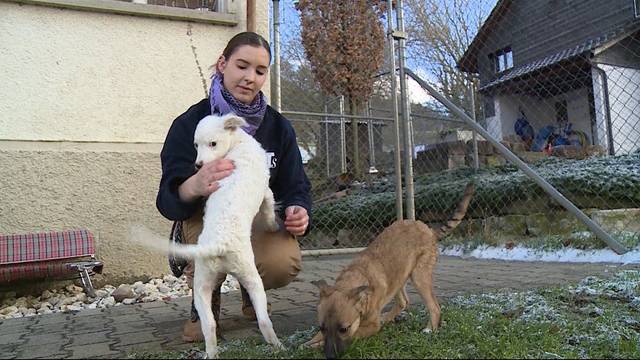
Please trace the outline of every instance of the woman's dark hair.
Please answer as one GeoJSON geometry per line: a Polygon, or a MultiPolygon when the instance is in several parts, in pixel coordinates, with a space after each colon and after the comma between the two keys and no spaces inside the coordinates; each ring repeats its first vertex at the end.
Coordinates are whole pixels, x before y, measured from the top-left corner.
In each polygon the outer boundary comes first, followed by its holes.
{"type": "Polygon", "coordinates": [[[248,45],[255,47],[262,47],[268,52],[269,56],[269,64],[271,59],[271,55],[270,46],[267,40],[266,40],[260,35],[256,33],[252,32],[242,32],[232,37],[227,44],[223,52],[224,58],[228,60],[239,46],[248,45]]]}

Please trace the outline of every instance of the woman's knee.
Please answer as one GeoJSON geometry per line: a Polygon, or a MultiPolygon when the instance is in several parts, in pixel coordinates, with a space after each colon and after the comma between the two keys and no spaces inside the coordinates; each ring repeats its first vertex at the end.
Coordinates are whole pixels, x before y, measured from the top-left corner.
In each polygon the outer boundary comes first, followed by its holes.
{"type": "MultiPolygon", "coordinates": [[[[203,210],[198,210],[192,217],[182,222],[183,242],[185,244],[197,244],[198,236],[202,232],[203,224],[203,210]]],[[[189,260],[187,265],[183,270],[183,272],[186,276],[187,283],[189,288],[193,288],[193,278],[195,270],[195,265],[193,260],[189,260]]]]}
{"type": "Polygon", "coordinates": [[[296,239],[286,232],[281,232],[277,233],[265,233],[255,236],[253,242],[254,252],[257,268],[262,278],[265,289],[271,289],[283,287],[288,284],[298,275],[301,270],[301,252],[296,239]]]}
{"type": "Polygon", "coordinates": [[[183,233],[183,240],[185,244],[197,244],[198,237],[202,231],[203,227],[203,210],[198,210],[192,217],[188,219],[183,221],[182,225],[183,233]]]}
{"type": "Polygon", "coordinates": [[[263,282],[265,289],[272,289],[284,287],[295,279],[301,270],[300,260],[294,257],[287,257],[289,258],[275,259],[271,259],[271,261],[265,261],[258,264],[258,269],[263,279],[263,282]]]}

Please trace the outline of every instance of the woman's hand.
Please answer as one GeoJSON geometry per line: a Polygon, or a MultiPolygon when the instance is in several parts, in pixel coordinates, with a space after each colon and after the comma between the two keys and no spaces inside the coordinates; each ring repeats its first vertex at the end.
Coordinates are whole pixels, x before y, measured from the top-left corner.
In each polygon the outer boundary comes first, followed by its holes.
{"type": "Polygon", "coordinates": [[[190,202],[195,200],[200,197],[207,197],[214,192],[220,187],[218,181],[230,175],[235,168],[235,167],[232,161],[227,159],[218,159],[205,164],[192,176],[180,185],[179,190],[180,199],[185,202],[190,202]]]}
{"type": "Polygon", "coordinates": [[[285,220],[284,224],[286,228],[292,235],[299,236],[304,234],[308,226],[309,222],[309,217],[306,209],[300,206],[294,205],[286,208],[285,211],[285,220]]]}

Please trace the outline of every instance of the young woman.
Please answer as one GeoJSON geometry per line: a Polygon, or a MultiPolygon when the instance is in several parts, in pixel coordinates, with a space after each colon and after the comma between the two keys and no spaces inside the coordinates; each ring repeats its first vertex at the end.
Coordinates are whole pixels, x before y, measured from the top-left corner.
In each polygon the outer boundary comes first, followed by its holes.
{"type": "MultiPolygon", "coordinates": [[[[289,121],[267,104],[261,89],[267,79],[271,56],[269,44],[264,38],[254,32],[242,32],[230,40],[216,64],[209,97],[192,106],[175,120],[169,130],[161,154],[162,176],[156,202],[157,208],[167,219],[175,221],[174,236],[186,243],[195,244],[202,229],[203,210],[205,199],[219,188],[218,181],[231,174],[234,168],[233,163],[225,159],[209,162],[196,171],[195,166],[196,151],[193,146],[193,137],[197,123],[207,115],[215,114],[222,115],[232,112],[244,118],[249,124],[243,130],[253,136],[267,152],[270,163],[270,187],[283,210],[280,214],[284,227],[279,233],[267,233],[254,230],[252,234],[252,243],[257,267],[266,289],[283,287],[292,281],[301,269],[301,252],[295,236],[305,235],[309,228],[311,208],[310,183],[304,171],[294,131],[289,121]]],[[[183,335],[184,341],[202,341],[202,335],[197,313],[192,304],[192,315],[185,325],[183,335]]],[[[220,276],[213,298],[213,309],[218,321],[220,309],[220,287],[226,276],[220,276]]],[[[241,288],[243,301],[242,311],[248,318],[256,318],[248,294],[241,288]]],[[[194,272],[193,263],[187,263],[183,270],[191,287],[194,272]]]]}

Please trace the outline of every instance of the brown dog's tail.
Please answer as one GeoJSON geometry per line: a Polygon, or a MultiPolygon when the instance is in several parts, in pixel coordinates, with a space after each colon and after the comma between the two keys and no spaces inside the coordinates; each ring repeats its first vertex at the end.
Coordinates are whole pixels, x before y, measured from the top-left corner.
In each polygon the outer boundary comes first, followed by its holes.
{"type": "Polygon", "coordinates": [[[473,182],[471,182],[465,187],[464,195],[462,199],[458,205],[453,215],[447,223],[443,225],[438,229],[436,231],[438,238],[439,239],[448,234],[456,228],[460,223],[464,217],[466,213],[472,197],[475,191],[475,186],[473,182]]]}

